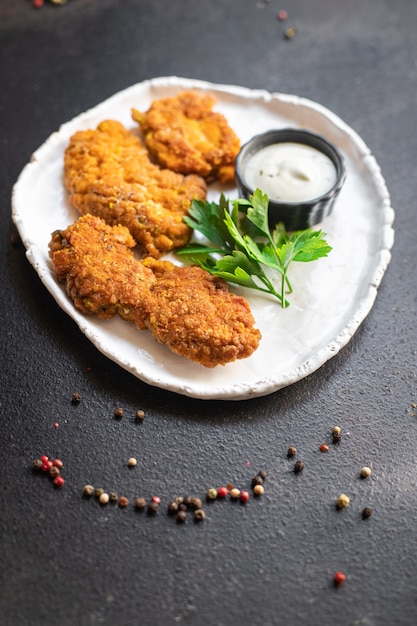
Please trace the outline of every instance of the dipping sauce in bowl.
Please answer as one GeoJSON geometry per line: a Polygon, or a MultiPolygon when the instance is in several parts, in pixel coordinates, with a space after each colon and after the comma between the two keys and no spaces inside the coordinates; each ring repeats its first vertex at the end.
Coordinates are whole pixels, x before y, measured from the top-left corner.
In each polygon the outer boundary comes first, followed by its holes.
{"type": "Polygon", "coordinates": [[[272,228],[280,221],[284,223],[287,230],[300,230],[311,227],[319,223],[331,213],[335,199],[343,185],[346,174],[342,158],[335,146],[322,137],[308,131],[292,129],[270,131],[254,137],[242,147],[236,160],[236,182],[243,196],[247,198],[258,188],[269,197],[269,219],[272,228]]]}

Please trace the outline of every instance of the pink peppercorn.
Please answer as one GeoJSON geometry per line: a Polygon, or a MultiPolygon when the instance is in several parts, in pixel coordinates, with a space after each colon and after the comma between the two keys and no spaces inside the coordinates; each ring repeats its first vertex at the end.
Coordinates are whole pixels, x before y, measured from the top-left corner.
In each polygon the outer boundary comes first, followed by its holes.
{"type": "Polygon", "coordinates": [[[49,470],[53,465],[52,461],[48,460],[44,462],[43,463],[41,469],[41,470],[45,472],[49,471],[49,470]]]}
{"type": "Polygon", "coordinates": [[[53,481],[54,485],[59,488],[63,486],[65,482],[61,475],[57,476],[56,476],[53,481]]]}
{"type": "Polygon", "coordinates": [[[151,502],[152,502],[159,505],[161,501],[160,497],[155,495],[154,494],[151,498],[151,502]]]}
{"type": "Polygon", "coordinates": [[[220,498],[224,498],[227,496],[228,492],[227,488],[225,487],[219,487],[217,490],[217,496],[220,498]]]}
{"type": "Polygon", "coordinates": [[[45,455],[42,455],[40,458],[40,460],[44,463],[46,463],[49,459],[49,457],[45,455]]]}
{"type": "Polygon", "coordinates": [[[325,444],[324,443],[320,445],[320,451],[325,453],[329,451],[329,447],[325,444]]]}
{"type": "Polygon", "coordinates": [[[44,0],[33,0],[32,3],[35,8],[39,8],[43,6],[44,4],[44,0]]]}
{"type": "Polygon", "coordinates": [[[283,9],[278,12],[277,16],[280,21],[285,21],[288,17],[288,12],[284,9],[283,9]]]}
{"type": "Polygon", "coordinates": [[[53,465],[59,469],[62,469],[63,465],[63,461],[57,458],[53,460],[53,465]]]}
{"type": "Polygon", "coordinates": [[[334,578],[334,584],[337,586],[342,586],[346,579],[346,575],[343,572],[339,571],[335,573],[334,578]]]}
{"type": "Polygon", "coordinates": [[[246,490],[241,490],[239,497],[240,501],[244,503],[248,502],[250,498],[250,495],[248,491],[246,490]]]}

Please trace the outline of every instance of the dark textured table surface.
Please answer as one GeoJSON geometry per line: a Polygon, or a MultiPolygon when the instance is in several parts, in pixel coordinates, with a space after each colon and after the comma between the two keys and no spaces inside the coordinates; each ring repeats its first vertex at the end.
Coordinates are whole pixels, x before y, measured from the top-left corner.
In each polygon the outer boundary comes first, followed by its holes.
{"type": "Polygon", "coordinates": [[[416,166],[417,158],[417,3],[413,0],[290,0],[286,3],[257,0],[69,0],[63,7],[48,3],[36,11],[29,0],[17,0],[0,5],[0,96],[1,393],[0,626],[187,625],[213,626],[302,624],[308,626],[410,626],[417,623],[417,457],[417,387],[416,166]],[[31,154],[61,124],[127,86],[153,77],[174,75],[304,96],[333,110],[366,141],[382,169],[396,213],[392,261],[382,281],[374,307],[348,345],[314,374],[272,395],[248,401],[228,402],[195,400],[147,386],[99,353],[51,298],[28,262],[11,220],[11,188],[31,154]],[[242,506],[228,501],[207,505],[205,522],[178,524],[166,512],[166,504],[174,495],[204,496],[207,488],[225,483],[247,486],[259,468],[268,470],[265,495],[242,506]],[[42,454],[63,459],[64,489],[54,489],[46,476],[32,473],[32,460],[42,454]],[[117,491],[131,499],[127,510],[81,497],[85,483],[117,491]],[[162,506],[155,516],[135,512],[132,503],[136,495],[160,495],[162,506]],[[334,424],[342,426],[343,439],[326,454],[319,452],[320,443],[329,442],[334,424]],[[286,451],[295,444],[305,472],[295,477],[286,451]],[[334,501],[341,491],[350,495],[351,507],[338,514],[334,501]],[[348,576],[344,585],[335,589],[332,576],[339,570],[348,576]],[[358,473],[363,465],[372,466],[372,477],[361,481],[358,473]],[[136,455],[139,466],[129,471],[125,459],[136,455]],[[284,30],[295,25],[296,37],[285,39],[284,30]],[[374,510],[369,520],[361,519],[364,506],[374,510]],[[290,15],[284,23],[276,19],[281,8],[290,15]],[[115,406],[125,409],[122,419],[114,419],[115,406]],[[145,411],[145,420],[135,423],[136,410],[145,411]],[[79,405],[71,402],[73,392],[81,393],[79,405]]]}

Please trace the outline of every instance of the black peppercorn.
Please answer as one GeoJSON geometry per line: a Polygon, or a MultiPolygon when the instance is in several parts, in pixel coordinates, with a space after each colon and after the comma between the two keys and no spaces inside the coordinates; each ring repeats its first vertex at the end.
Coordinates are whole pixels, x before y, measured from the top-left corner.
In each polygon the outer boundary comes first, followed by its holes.
{"type": "Polygon", "coordinates": [[[139,510],[143,510],[144,509],[146,505],[146,501],[145,498],[140,497],[135,499],[135,508],[139,510]]]}
{"type": "Polygon", "coordinates": [[[294,473],[299,473],[303,471],[304,467],[304,463],[301,461],[297,461],[294,466],[294,473]]]}
{"type": "Polygon", "coordinates": [[[257,485],[263,485],[264,481],[264,479],[258,474],[252,478],[251,485],[253,487],[257,485]]]}
{"type": "Polygon", "coordinates": [[[74,404],[78,404],[80,402],[81,398],[81,396],[79,392],[74,392],[72,395],[71,403],[72,402],[74,404]]]}
{"type": "Polygon", "coordinates": [[[287,451],[287,456],[290,458],[295,456],[297,452],[297,450],[295,446],[290,446],[287,451]]]}
{"type": "Polygon", "coordinates": [[[176,516],[177,523],[178,522],[180,523],[185,522],[187,514],[185,511],[179,510],[176,516]]]}
{"type": "Polygon", "coordinates": [[[175,501],[171,501],[168,505],[168,513],[173,514],[177,513],[179,509],[179,504],[174,500],[175,501]]]}
{"type": "Polygon", "coordinates": [[[372,509],[368,508],[370,507],[365,507],[362,512],[362,518],[365,519],[366,519],[371,516],[372,512],[372,509]]]}

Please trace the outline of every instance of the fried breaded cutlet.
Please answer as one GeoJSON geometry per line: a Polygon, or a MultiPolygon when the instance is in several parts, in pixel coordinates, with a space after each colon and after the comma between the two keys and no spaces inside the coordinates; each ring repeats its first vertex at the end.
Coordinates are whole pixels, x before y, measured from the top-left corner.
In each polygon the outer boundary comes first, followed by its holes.
{"type": "Polygon", "coordinates": [[[142,144],[140,138],[117,121],[109,120],[100,123],[95,130],[78,131],[71,138],[65,153],[65,185],[69,192],[71,202],[81,214],[89,213],[101,217],[110,225],[120,224],[126,226],[137,243],[139,255],[159,258],[162,254],[186,244],[192,232],[182,218],[187,212],[193,199],[206,199],[206,182],[201,177],[194,175],[185,176],[160,167],[151,162],[147,149],[142,144]]]}
{"type": "Polygon", "coordinates": [[[151,293],[151,285],[156,281],[153,272],[135,259],[132,249],[137,244],[124,226],[109,226],[99,217],[86,214],[63,231],[55,231],[49,244],[49,254],[59,281],[65,283],[67,293],[79,310],[87,314],[94,314],[103,319],[110,318],[118,314],[123,318],[134,322],[139,329],[145,329],[147,320],[153,308],[151,293]]]}
{"type": "Polygon", "coordinates": [[[183,174],[197,174],[211,181],[218,179],[223,183],[234,182],[234,162],[240,148],[240,141],[222,114],[212,110],[217,100],[208,92],[186,91],[176,96],[154,100],[147,112],[143,113],[133,108],[132,118],[139,123],[144,134],[146,146],[160,165],[183,174]]]}
{"type": "Polygon", "coordinates": [[[229,292],[225,281],[196,266],[186,267],[178,267],[168,261],[149,259],[144,259],[144,265],[152,269],[157,277],[151,288],[158,307],[151,311],[147,324],[156,339],[165,344],[175,353],[198,362],[207,367],[212,367],[250,356],[258,346],[261,334],[254,326],[254,320],[248,302],[242,297],[229,292]]]}
{"type": "Polygon", "coordinates": [[[126,320],[133,321],[139,329],[149,329],[156,340],[167,345],[173,352],[210,368],[250,356],[258,346],[261,334],[254,326],[254,319],[246,300],[228,291],[226,283],[198,267],[179,267],[167,261],[156,260],[150,257],[142,261],[136,260],[132,252],[134,241],[126,228],[122,226],[110,226],[96,216],[85,215],[63,231],[54,232],[49,247],[49,254],[60,281],[65,283],[67,292],[77,308],[86,314],[96,314],[101,318],[110,318],[117,314],[126,320]]]}

